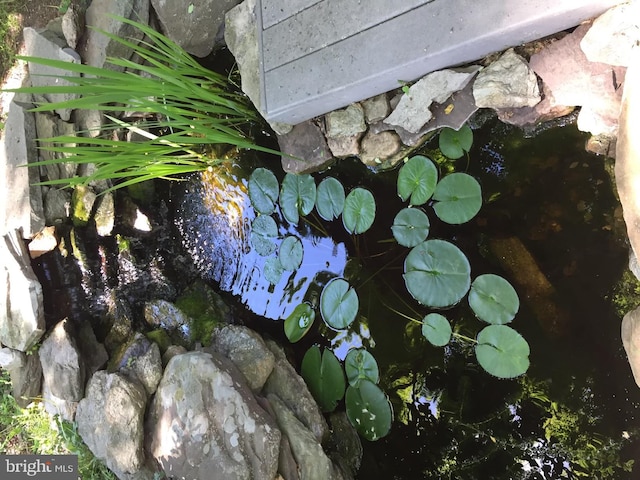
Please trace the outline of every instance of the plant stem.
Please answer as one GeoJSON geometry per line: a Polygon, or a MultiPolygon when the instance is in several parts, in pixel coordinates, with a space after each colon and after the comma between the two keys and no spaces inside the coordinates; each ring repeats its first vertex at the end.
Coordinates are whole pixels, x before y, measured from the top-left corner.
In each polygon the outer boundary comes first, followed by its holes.
{"type": "Polygon", "coordinates": [[[464,335],[454,332],[452,332],[452,335],[459,339],[472,343],[478,343],[477,340],[474,339],[464,335]]]}

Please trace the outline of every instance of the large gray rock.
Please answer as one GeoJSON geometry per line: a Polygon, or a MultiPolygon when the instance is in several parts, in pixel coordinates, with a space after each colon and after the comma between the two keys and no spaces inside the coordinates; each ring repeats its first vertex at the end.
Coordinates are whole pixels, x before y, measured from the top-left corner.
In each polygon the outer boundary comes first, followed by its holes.
{"type": "Polygon", "coordinates": [[[150,341],[142,334],[137,332],[131,341],[123,344],[110,361],[110,370],[119,372],[128,378],[144,386],[148,395],[152,395],[156,390],[162,376],[162,362],[158,345],[150,341]]]}
{"type": "Polygon", "coordinates": [[[222,480],[244,479],[261,480],[272,480],[276,475],[281,434],[275,423],[258,404],[238,371],[223,358],[204,352],[191,352],[171,358],[150,407],[149,418],[150,452],[167,474],[178,478],[222,480]]]}
{"type": "Polygon", "coordinates": [[[44,332],[45,324],[42,288],[31,267],[29,255],[22,239],[17,232],[13,231],[6,234],[0,240],[0,293],[0,343],[11,348],[22,351],[26,351],[36,344],[44,332]]]}
{"type": "Polygon", "coordinates": [[[51,331],[49,335],[43,342],[38,352],[41,362],[44,381],[43,386],[43,396],[45,408],[51,415],[59,414],[66,420],[72,421],[79,401],[84,397],[85,373],[83,361],[76,343],[75,333],[70,323],[65,319],[58,323],[51,331]]]}
{"type": "Polygon", "coordinates": [[[173,341],[185,346],[191,344],[191,329],[192,319],[173,304],[165,300],[154,300],[145,303],[144,310],[144,317],[147,323],[152,326],[161,328],[165,330],[173,341]]]}
{"type": "Polygon", "coordinates": [[[355,136],[366,131],[365,114],[363,107],[359,104],[355,103],[348,106],[347,108],[334,111],[325,115],[326,131],[327,138],[348,137],[355,136]]]}
{"type": "MultiPolygon", "coordinates": [[[[74,123],[65,122],[55,115],[37,112],[35,115],[37,138],[42,139],[52,138],[58,136],[75,136],[76,132],[74,123]]],[[[49,180],[53,180],[69,178],[75,176],[77,169],[77,165],[70,163],[59,163],[40,167],[44,179],[49,180]]],[[[45,161],[65,158],[64,154],[46,149],[54,145],[49,142],[37,140],[40,148],[39,153],[40,159],[45,161]]]]}
{"type": "Polygon", "coordinates": [[[314,121],[310,120],[294,126],[288,133],[277,136],[279,146],[282,153],[281,162],[285,172],[297,174],[311,173],[323,170],[333,162],[333,157],[321,128],[314,121]]]}
{"type": "Polygon", "coordinates": [[[9,372],[12,386],[12,394],[18,405],[24,408],[41,394],[42,372],[40,361],[38,355],[28,355],[23,352],[5,347],[0,350],[0,367],[9,372]]]}
{"type": "Polygon", "coordinates": [[[199,57],[204,57],[210,54],[214,48],[222,42],[225,14],[240,2],[240,0],[192,0],[188,2],[179,2],[164,0],[150,0],[162,26],[162,30],[165,34],[188,52],[199,57]]]}
{"type": "Polygon", "coordinates": [[[127,478],[144,467],[145,457],[143,448],[144,426],[144,416],[147,396],[142,386],[118,373],[109,374],[103,370],[95,373],[87,385],[86,397],[80,401],[77,409],[76,418],[79,434],[95,456],[104,462],[120,479],[127,478]]]}

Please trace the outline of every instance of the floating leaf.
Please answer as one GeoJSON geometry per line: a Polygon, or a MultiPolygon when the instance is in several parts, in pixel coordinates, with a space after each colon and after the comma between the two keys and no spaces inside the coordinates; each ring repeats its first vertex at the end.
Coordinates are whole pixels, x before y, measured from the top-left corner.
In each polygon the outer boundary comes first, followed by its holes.
{"type": "Polygon", "coordinates": [[[416,300],[425,305],[436,308],[444,308],[456,304],[468,291],[470,284],[470,265],[464,253],[454,245],[446,241],[433,239],[423,242],[412,249],[405,259],[404,268],[404,278],[407,289],[416,300]]]}
{"type": "Polygon", "coordinates": [[[379,371],[377,363],[372,354],[363,348],[357,348],[349,351],[345,359],[345,370],[349,385],[357,388],[362,380],[368,380],[374,383],[378,383],[379,379],[379,371]]]}
{"type": "Polygon", "coordinates": [[[449,321],[443,315],[436,313],[431,313],[423,318],[422,333],[425,338],[432,344],[439,347],[444,346],[450,342],[452,331],[449,321]]]}
{"type": "Polygon", "coordinates": [[[348,386],[346,393],[345,400],[347,416],[351,423],[361,436],[370,441],[374,441],[387,435],[390,430],[393,414],[390,402],[384,392],[376,385],[368,380],[361,380],[358,387],[348,386]]]}
{"type": "Polygon", "coordinates": [[[473,133],[470,127],[466,124],[458,130],[456,130],[446,127],[441,130],[439,137],[439,147],[442,153],[447,157],[453,159],[457,159],[461,157],[470,150],[473,142],[473,133]]]}
{"type": "Polygon", "coordinates": [[[315,182],[312,176],[308,174],[299,175],[288,173],[284,177],[280,193],[280,205],[286,220],[297,226],[299,219],[299,215],[305,215],[309,214],[315,205],[316,197],[316,187],[315,182]]]}
{"type": "Polygon", "coordinates": [[[346,230],[350,233],[354,233],[358,234],[363,233],[371,227],[375,218],[376,210],[375,200],[371,192],[363,188],[357,187],[351,191],[346,198],[343,213],[343,223],[346,230]]]}
{"type": "Polygon", "coordinates": [[[489,325],[479,332],[477,337],[476,354],[477,359],[481,366],[489,373],[500,378],[514,378],[526,372],[529,366],[529,359],[530,349],[528,344],[524,338],[515,330],[505,325],[489,325]]]}
{"type": "Polygon", "coordinates": [[[263,273],[265,277],[271,284],[276,285],[280,280],[283,272],[283,268],[278,257],[270,257],[266,259],[263,273]]]}
{"type": "Polygon", "coordinates": [[[424,241],[427,237],[429,232],[430,222],[428,216],[421,210],[417,208],[405,208],[400,210],[394,219],[392,230],[394,237],[399,244],[406,247],[413,247],[424,241]]]}
{"type": "Polygon", "coordinates": [[[253,208],[260,213],[264,215],[270,215],[275,209],[275,204],[278,200],[279,188],[278,180],[271,170],[264,168],[257,168],[252,173],[249,179],[248,186],[249,195],[253,208]]]}
{"type": "Polygon", "coordinates": [[[329,412],[334,410],[339,400],[344,396],[346,384],[342,367],[339,361],[331,351],[326,348],[321,356],[319,346],[313,346],[306,353],[303,359],[301,367],[301,374],[308,386],[311,393],[317,402],[322,411],[329,412]]]}
{"type": "Polygon", "coordinates": [[[284,320],[284,330],[286,335],[290,342],[294,343],[300,340],[310,329],[315,319],[315,311],[311,305],[305,302],[296,306],[291,314],[284,320]]]}
{"type": "Polygon", "coordinates": [[[467,174],[458,172],[448,175],[441,180],[436,187],[433,197],[437,202],[434,206],[435,213],[443,221],[450,224],[461,224],[466,222],[473,218],[480,210],[482,203],[482,197],[480,184],[471,176],[467,174]]]}
{"type": "Polygon", "coordinates": [[[281,244],[279,250],[279,257],[283,270],[293,271],[297,270],[301,265],[303,257],[303,246],[300,240],[296,237],[290,235],[285,238],[281,244]]]}
{"type": "Polygon", "coordinates": [[[468,299],[472,309],[479,319],[492,324],[505,324],[511,322],[515,316],[519,308],[519,298],[513,286],[505,279],[497,275],[491,274],[485,274],[477,277],[472,283],[468,299]]]}
{"type": "Polygon", "coordinates": [[[325,220],[330,221],[340,216],[343,212],[345,201],[345,191],[343,185],[336,179],[332,177],[326,177],[318,186],[316,200],[316,208],[320,216],[325,220]]]}
{"type": "Polygon", "coordinates": [[[320,297],[320,310],[324,321],[331,327],[338,329],[345,329],[355,320],[359,306],[359,301],[356,291],[351,287],[347,281],[341,278],[333,278],[324,288],[320,297]]]}
{"type": "Polygon", "coordinates": [[[399,196],[405,201],[409,200],[410,205],[421,205],[427,202],[432,195],[436,186],[438,175],[437,169],[431,160],[423,156],[415,156],[411,158],[400,168],[397,179],[397,188],[399,196]]]}
{"type": "Polygon", "coordinates": [[[264,215],[260,215],[252,222],[251,231],[251,243],[254,249],[262,256],[266,256],[272,253],[276,250],[276,245],[274,241],[278,235],[278,231],[276,222],[272,217],[264,215]]]}

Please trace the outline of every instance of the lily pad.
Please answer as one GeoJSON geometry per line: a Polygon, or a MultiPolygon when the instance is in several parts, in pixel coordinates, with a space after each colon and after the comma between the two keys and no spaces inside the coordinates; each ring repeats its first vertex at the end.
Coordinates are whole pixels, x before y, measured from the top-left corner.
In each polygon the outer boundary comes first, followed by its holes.
{"type": "Polygon", "coordinates": [[[332,177],[327,177],[318,184],[316,199],[316,208],[320,216],[325,220],[330,221],[340,216],[343,212],[345,201],[345,190],[342,184],[336,179],[332,177]]]}
{"type": "Polygon", "coordinates": [[[405,201],[409,200],[410,205],[421,205],[427,202],[434,192],[438,177],[437,169],[433,162],[427,157],[418,155],[411,158],[400,168],[397,179],[397,188],[399,196],[405,201]]]}
{"type": "Polygon", "coordinates": [[[304,302],[296,306],[291,314],[284,320],[284,330],[286,335],[290,342],[295,343],[305,336],[313,324],[315,317],[315,311],[309,303],[304,302]]]}
{"type": "Polygon", "coordinates": [[[248,186],[249,195],[253,208],[262,215],[269,215],[274,212],[276,203],[278,199],[279,189],[279,183],[272,171],[265,168],[257,168],[252,173],[249,179],[248,186]]]}
{"type": "Polygon", "coordinates": [[[423,318],[422,333],[425,338],[432,344],[439,347],[447,345],[451,339],[452,331],[451,326],[447,318],[440,314],[436,313],[432,313],[427,315],[423,318]]]}
{"type": "Polygon", "coordinates": [[[331,327],[339,330],[347,328],[355,319],[359,308],[359,300],[356,291],[351,287],[347,281],[341,278],[333,278],[324,288],[320,297],[320,310],[324,321],[331,327]]]}
{"type": "Polygon", "coordinates": [[[473,133],[471,129],[468,125],[464,125],[458,130],[446,127],[441,130],[439,137],[439,147],[442,153],[447,157],[453,159],[461,158],[464,154],[470,150],[473,143],[473,133]]]}
{"type": "Polygon", "coordinates": [[[413,247],[424,241],[427,237],[429,232],[430,224],[428,216],[421,210],[417,208],[405,208],[400,210],[394,219],[392,230],[394,237],[399,244],[406,247],[413,247]]]}
{"type": "Polygon", "coordinates": [[[327,349],[321,354],[318,346],[313,346],[306,353],[303,359],[301,367],[301,374],[308,386],[311,393],[317,402],[323,412],[332,412],[337,405],[337,402],[342,399],[345,393],[346,384],[342,367],[339,361],[333,353],[327,349]]]}
{"type": "Polygon", "coordinates": [[[276,285],[280,280],[282,276],[284,270],[280,261],[278,257],[270,257],[266,259],[263,273],[265,277],[272,285],[276,285]]]}
{"type": "Polygon", "coordinates": [[[472,219],[479,211],[482,205],[482,199],[481,188],[477,180],[468,174],[457,172],[446,176],[437,185],[432,198],[437,202],[434,206],[434,210],[437,216],[443,221],[450,224],[462,224],[472,219]]]}
{"type": "Polygon", "coordinates": [[[348,386],[346,393],[345,400],[347,417],[351,423],[362,437],[370,441],[375,441],[387,435],[390,430],[393,414],[390,402],[385,394],[379,387],[369,380],[361,380],[358,387],[348,386]]]}
{"type": "Polygon", "coordinates": [[[497,275],[491,274],[485,274],[477,277],[472,283],[468,299],[471,307],[478,318],[490,324],[505,324],[511,322],[517,313],[519,308],[519,298],[513,286],[505,279],[497,275]]]}
{"type": "Polygon", "coordinates": [[[284,270],[293,271],[297,270],[301,265],[303,257],[303,246],[300,240],[296,236],[289,235],[282,242],[279,249],[279,259],[284,270]]]}
{"type": "Polygon", "coordinates": [[[379,379],[379,369],[376,361],[372,354],[363,348],[357,348],[349,351],[345,359],[345,370],[349,385],[357,388],[362,380],[368,380],[374,383],[378,383],[379,379]]]}
{"type": "Polygon", "coordinates": [[[363,233],[371,227],[375,218],[376,210],[376,204],[373,195],[370,191],[363,188],[357,187],[352,190],[346,198],[343,213],[343,223],[346,230],[350,233],[354,233],[358,234],[363,233]]]}
{"type": "Polygon", "coordinates": [[[469,289],[470,285],[470,264],[463,252],[450,242],[435,239],[423,242],[414,247],[406,257],[404,265],[404,278],[407,289],[416,300],[425,305],[436,308],[444,308],[452,306],[459,302],[469,289]]]}
{"type": "Polygon", "coordinates": [[[253,247],[259,255],[266,256],[272,254],[276,249],[275,239],[278,237],[278,229],[275,220],[270,216],[264,215],[260,215],[252,222],[251,231],[251,243],[253,247]]]}
{"type": "Polygon", "coordinates": [[[489,325],[479,332],[475,349],[478,362],[488,373],[500,378],[513,378],[525,373],[529,366],[530,347],[524,338],[515,330],[505,325],[489,325]]]}
{"type": "Polygon", "coordinates": [[[310,213],[315,204],[316,196],[316,185],[312,176],[308,174],[299,175],[287,173],[283,180],[280,192],[280,205],[286,220],[297,226],[300,214],[304,216],[310,213]]]}

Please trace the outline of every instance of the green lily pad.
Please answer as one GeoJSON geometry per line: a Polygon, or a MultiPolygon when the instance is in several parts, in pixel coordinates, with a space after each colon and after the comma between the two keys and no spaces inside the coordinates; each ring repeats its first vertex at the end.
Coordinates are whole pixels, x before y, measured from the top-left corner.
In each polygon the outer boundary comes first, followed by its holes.
{"type": "Polygon", "coordinates": [[[469,296],[469,304],[478,318],[490,324],[505,324],[511,322],[517,313],[519,308],[519,298],[513,286],[505,279],[497,275],[491,274],[485,274],[477,277],[471,285],[469,296]]]}
{"type": "Polygon", "coordinates": [[[320,310],[324,321],[331,327],[339,330],[347,328],[355,319],[359,308],[359,300],[356,291],[351,287],[347,281],[341,278],[334,278],[324,287],[320,297],[320,310]]]}
{"type": "Polygon", "coordinates": [[[429,232],[430,224],[428,216],[421,210],[417,208],[404,208],[398,212],[391,227],[394,237],[399,244],[406,247],[413,247],[424,241],[427,237],[429,232]]]}
{"type": "Polygon", "coordinates": [[[283,180],[280,192],[280,205],[285,218],[292,224],[297,225],[300,215],[304,216],[310,213],[315,204],[316,198],[316,185],[312,176],[308,174],[299,175],[287,173],[283,180]]]}
{"type": "Polygon", "coordinates": [[[281,244],[279,250],[279,259],[284,270],[293,271],[297,270],[301,265],[303,257],[303,246],[301,242],[297,237],[290,235],[285,238],[281,244]]]}
{"type": "Polygon", "coordinates": [[[379,379],[379,369],[376,361],[372,354],[363,348],[357,348],[349,351],[345,359],[345,370],[349,385],[357,388],[362,380],[368,380],[374,383],[378,383],[379,379]]]}
{"type": "Polygon", "coordinates": [[[254,209],[261,214],[265,215],[269,215],[274,212],[276,203],[278,199],[279,189],[279,183],[272,171],[265,168],[257,168],[252,173],[249,179],[248,186],[249,197],[254,209]]]}
{"type": "Polygon", "coordinates": [[[318,346],[313,346],[306,353],[303,359],[301,367],[301,374],[308,386],[311,393],[317,402],[323,412],[332,412],[337,405],[337,402],[342,399],[345,393],[346,384],[342,367],[339,361],[332,351],[325,349],[322,355],[318,346]]]}
{"type": "Polygon", "coordinates": [[[316,208],[320,216],[325,220],[330,221],[340,216],[343,212],[345,201],[345,190],[342,184],[336,179],[332,177],[328,177],[320,182],[317,189],[316,204],[316,208]]]}
{"type": "Polygon", "coordinates": [[[524,338],[515,330],[505,325],[489,325],[479,332],[475,349],[478,362],[490,374],[500,378],[513,378],[525,373],[529,366],[530,347],[524,338]]]}
{"type": "Polygon", "coordinates": [[[463,252],[454,245],[447,241],[434,239],[420,243],[409,252],[404,263],[404,278],[407,289],[416,300],[424,305],[436,308],[444,308],[452,306],[459,302],[469,289],[470,285],[470,264],[463,252]]]}
{"type": "Polygon", "coordinates": [[[438,177],[437,168],[429,158],[419,155],[411,158],[400,168],[397,179],[397,190],[399,195],[403,201],[409,200],[410,205],[421,205],[427,202],[434,192],[438,177]]]}
{"type": "Polygon", "coordinates": [[[425,338],[432,344],[439,347],[447,345],[451,339],[452,331],[451,326],[447,318],[440,314],[436,313],[431,313],[423,318],[422,333],[425,338]]]}
{"type": "Polygon", "coordinates": [[[313,324],[315,317],[315,311],[309,303],[304,302],[296,306],[291,314],[284,320],[284,330],[286,335],[290,342],[295,343],[305,336],[313,324]]]}
{"type": "Polygon", "coordinates": [[[260,215],[253,220],[251,228],[251,243],[253,247],[259,255],[266,256],[272,254],[276,249],[275,239],[278,237],[278,229],[275,220],[270,216],[264,215],[260,215]]]}
{"type": "Polygon", "coordinates": [[[391,426],[393,414],[390,402],[385,394],[379,387],[369,380],[361,380],[358,387],[348,386],[346,393],[345,400],[347,417],[351,423],[361,436],[370,441],[375,441],[385,436],[389,433],[391,426]]]}
{"type": "Polygon", "coordinates": [[[456,130],[446,127],[441,130],[439,137],[439,147],[442,153],[447,157],[453,159],[461,158],[464,154],[470,150],[473,143],[473,133],[471,129],[468,125],[464,125],[458,130],[456,130]]]}
{"type": "Polygon", "coordinates": [[[437,202],[434,206],[434,210],[437,216],[443,221],[450,224],[462,224],[472,219],[479,211],[482,205],[482,197],[480,185],[475,178],[467,174],[458,172],[448,175],[441,180],[436,187],[433,198],[437,202]]]}
{"type": "Polygon", "coordinates": [[[265,264],[264,268],[263,273],[265,277],[272,285],[276,285],[280,280],[282,276],[284,270],[280,261],[278,257],[270,257],[265,260],[265,264]]]}
{"type": "Polygon", "coordinates": [[[358,234],[363,233],[371,227],[375,218],[376,210],[376,204],[373,195],[370,191],[363,188],[357,187],[352,190],[346,197],[343,213],[343,224],[346,230],[350,233],[354,233],[358,234]]]}

